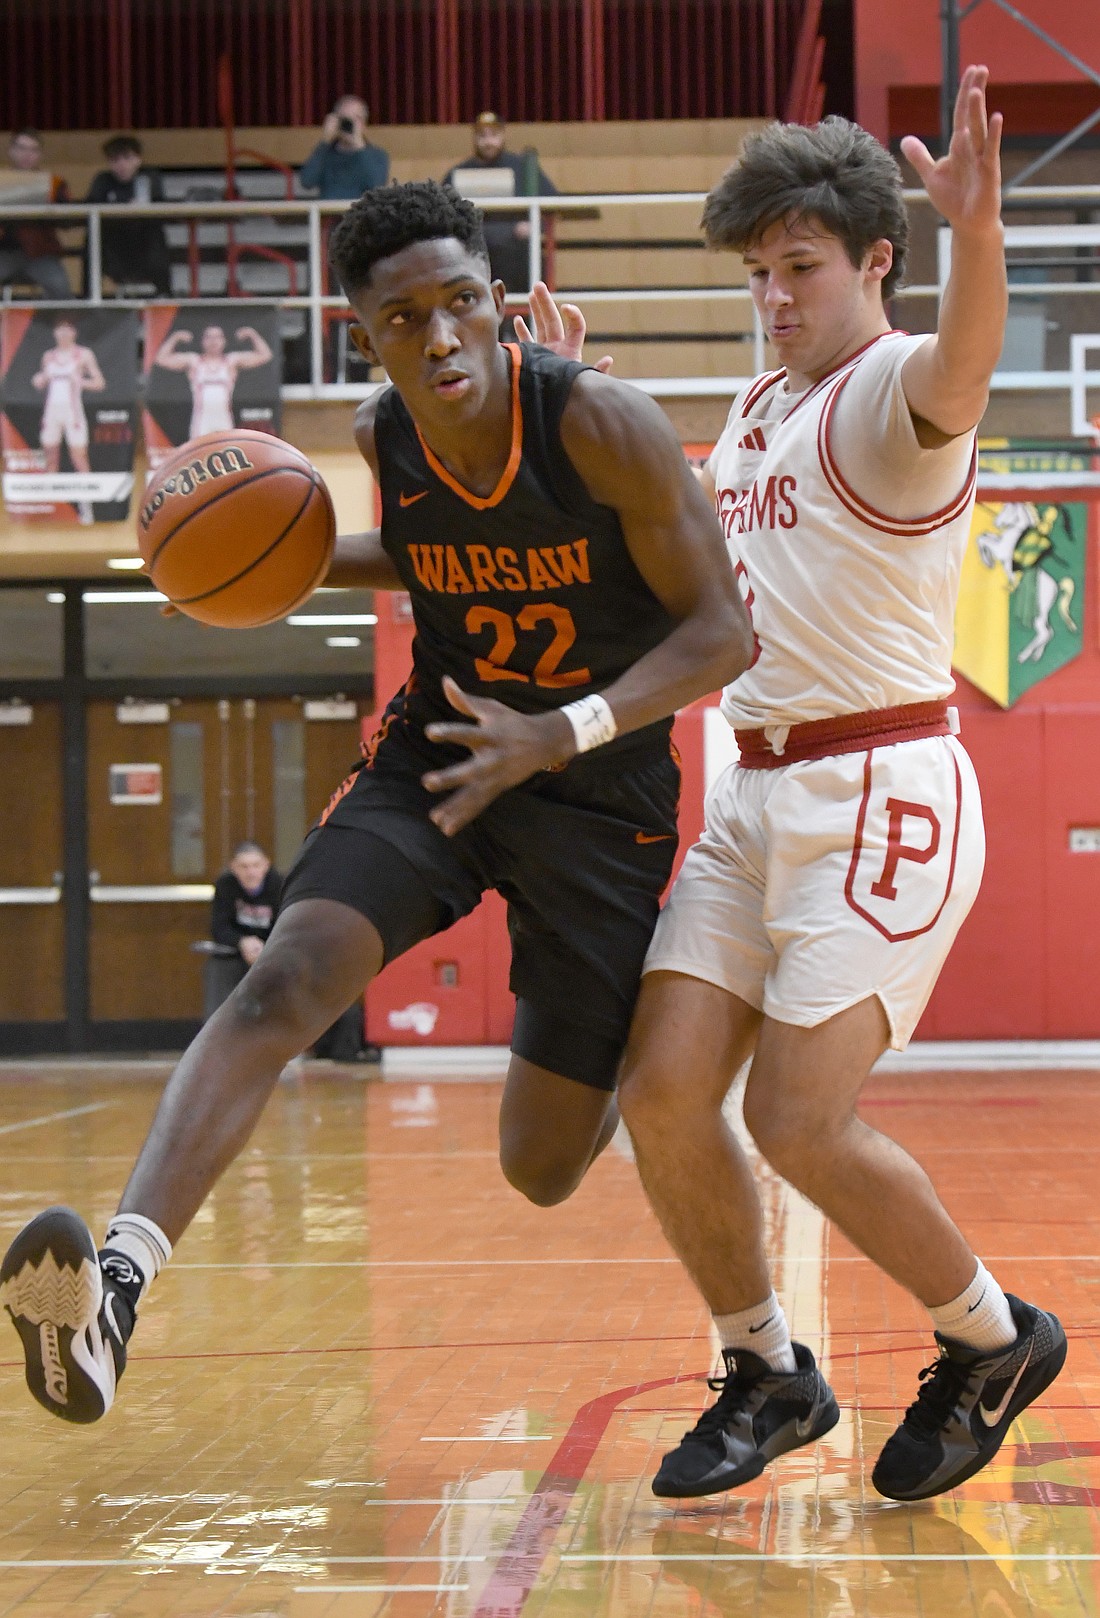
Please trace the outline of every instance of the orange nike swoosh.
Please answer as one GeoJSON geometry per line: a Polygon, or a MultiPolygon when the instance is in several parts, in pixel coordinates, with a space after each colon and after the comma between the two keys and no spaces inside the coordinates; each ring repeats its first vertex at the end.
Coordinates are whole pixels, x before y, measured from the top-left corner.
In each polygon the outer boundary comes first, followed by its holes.
{"type": "Polygon", "coordinates": [[[635,838],[636,843],[641,844],[648,844],[668,840],[672,840],[672,834],[646,834],[638,831],[635,838]]]}
{"type": "Polygon", "coordinates": [[[399,498],[399,503],[402,508],[410,506],[426,496],[429,491],[425,489],[409,496],[401,492],[399,498]]]}

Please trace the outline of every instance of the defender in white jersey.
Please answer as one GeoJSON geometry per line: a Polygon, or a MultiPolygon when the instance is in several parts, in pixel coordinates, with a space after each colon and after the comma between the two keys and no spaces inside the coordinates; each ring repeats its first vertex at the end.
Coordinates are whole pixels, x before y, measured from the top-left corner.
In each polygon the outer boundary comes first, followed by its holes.
{"type": "Polygon", "coordinates": [[[272,360],[272,349],[253,327],[239,327],[234,336],[248,343],[248,348],[228,351],[225,330],[220,326],[212,324],[203,329],[200,354],[181,352],[181,345],[192,341],[192,334],[183,328],[173,332],[158,350],[154,363],[166,369],[186,374],[190,383],[193,400],[189,439],[218,431],[232,431],[235,425],[232,409],[232,398],[239,371],[258,368],[272,360]]]}
{"type": "Polygon", "coordinates": [[[990,1461],[1016,1416],[1058,1375],[1067,1347],[1055,1316],[1003,1293],[946,1213],[921,1167],[855,1114],[860,1089],[884,1048],[906,1045],[981,879],[984,845],[978,788],[948,703],[955,598],[974,496],[976,431],[1002,342],[1007,293],[1000,214],[1000,115],[986,118],[986,68],[968,68],[960,86],[950,150],[937,163],[913,137],[902,148],[953,231],[952,269],[934,336],[913,338],[891,330],[883,305],[903,273],[908,227],[894,160],[865,132],[835,117],[812,129],[775,125],[755,138],[708,199],[703,221],[711,245],[743,252],[757,309],[783,367],[744,389],[706,469],[756,635],[755,661],[722,696],[741,756],[710,791],[702,839],[689,854],[651,945],[619,1096],[650,1202],[713,1313],[726,1365],[717,1402],[663,1461],[653,1486],[659,1496],[709,1495],[749,1480],[773,1458],[828,1431],[840,1413],[808,1347],[792,1343],[762,1245],[760,1208],[750,1168],[721,1114],[731,1079],[750,1056],[744,1118],[764,1157],[930,1312],[941,1354],[874,1468],[873,1484],[888,1497],[914,1501],[952,1488],[990,1461]]]}

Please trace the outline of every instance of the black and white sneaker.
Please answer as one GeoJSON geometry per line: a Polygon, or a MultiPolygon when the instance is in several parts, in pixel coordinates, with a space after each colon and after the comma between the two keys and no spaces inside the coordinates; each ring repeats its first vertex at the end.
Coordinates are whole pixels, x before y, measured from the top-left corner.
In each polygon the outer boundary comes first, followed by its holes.
{"type": "Polygon", "coordinates": [[[840,1418],[837,1404],[808,1347],[795,1343],[796,1372],[777,1372],[758,1356],[746,1350],[723,1350],[726,1375],[708,1379],[708,1385],[720,1395],[676,1448],[663,1458],[651,1488],[658,1497],[698,1497],[734,1488],[756,1477],[770,1461],[790,1450],[812,1442],[835,1426],[840,1418]]]}
{"type": "Polygon", "coordinates": [[[985,1466],[998,1451],[1014,1419],[1053,1382],[1065,1362],[1067,1347],[1065,1333],[1056,1317],[1007,1294],[1018,1335],[1014,1344],[989,1354],[935,1334],[942,1350],[938,1359],[920,1372],[922,1386],[900,1425],[883,1448],[872,1474],[872,1483],[881,1495],[901,1501],[921,1500],[954,1488],[985,1466]]]}
{"type": "Polygon", "coordinates": [[[0,1303],[9,1313],[22,1342],[26,1361],[26,1379],[32,1395],[46,1410],[69,1422],[86,1424],[102,1418],[113,1402],[116,1384],[126,1364],[126,1343],[132,1332],[141,1280],[127,1256],[109,1251],[99,1256],[87,1224],[72,1209],[57,1205],[36,1216],[16,1237],[0,1265],[0,1303]]]}

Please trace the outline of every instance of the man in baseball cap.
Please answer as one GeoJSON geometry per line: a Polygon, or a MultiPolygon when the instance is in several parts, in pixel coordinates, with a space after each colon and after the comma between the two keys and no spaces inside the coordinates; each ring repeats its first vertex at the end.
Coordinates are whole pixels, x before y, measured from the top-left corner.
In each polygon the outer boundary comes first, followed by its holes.
{"type": "MultiPolygon", "coordinates": [[[[506,150],[506,123],[496,111],[484,110],[473,121],[473,153],[448,171],[442,182],[477,200],[492,196],[557,196],[557,188],[538,164],[537,155],[531,147],[519,155],[506,150]],[[499,180],[499,188],[493,186],[494,178],[499,180]]],[[[483,227],[493,275],[503,280],[507,291],[525,293],[529,290],[529,249],[530,227],[527,212],[487,211],[483,227]]]]}

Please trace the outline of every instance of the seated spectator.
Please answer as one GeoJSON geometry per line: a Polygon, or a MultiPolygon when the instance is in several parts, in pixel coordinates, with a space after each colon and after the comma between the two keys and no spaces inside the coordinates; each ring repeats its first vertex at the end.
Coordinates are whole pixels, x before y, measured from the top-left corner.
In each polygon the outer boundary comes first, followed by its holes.
{"type": "MultiPolygon", "coordinates": [[[[271,931],[283,884],[263,848],[251,841],[240,843],[233,853],[228,870],[216,879],[213,899],[211,933],[216,952],[208,959],[204,981],[204,1020],[208,1019],[243,979],[249,967],[259,956],[271,931]]],[[[343,1062],[378,1061],[378,1048],[365,1045],[362,1000],[357,1000],[321,1037],[312,1048],[316,1056],[343,1062]]]]}
{"type": "Polygon", "coordinates": [[[229,867],[215,881],[210,934],[219,951],[208,962],[204,991],[204,1017],[209,1018],[243,978],[248,968],[258,957],[271,930],[281,891],[282,881],[263,849],[253,842],[243,842],[234,850],[229,867]]]}
{"type": "MultiPolygon", "coordinates": [[[[54,227],[41,218],[25,221],[6,220],[0,223],[0,285],[16,281],[38,285],[49,300],[70,301],[74,295],[61,257],[62,248],[54,227]]],[[[0,203],[31,203],[44,205],[69,201],[69,192],[64,180],[42,168],[43,148],[38,131],[25,127],[13,131],[8,148],[8,171],[0,174],[0,203]]]]}
{"type": "MultiPolygon", "coordinates": [[[[533,147],[518,155],[506,150],[506,125],[496,112],[484,111],[475,119],[473,127],[474,153],[450,169],[442,181],[476,200],[493,196],[555,196],[558,190],[540,166],[533,147]],[[493,189],[494,172],[500,183],[497,189],[493,189]]],[[[530,288],[529,257],[530,224],[527,213],[494,210],[485,214],[484,230],[493,276],[501,279],[509,293],[526,293],[530,288]]]]}
{"type": "MultiPolygon", "coordinates": [[[[101,224],[102,271],[119,287],[152,286],[158,296],[167,297],[170,292],[170,262],[164,222],[157,219],[146,217],[135,219],[104,219],[101,224]]],[[[94,176],[85,200],[90,203],[145,204],[166,200],[160,170],[144,166],[142,144],[133,134],[110,137],[101,148],[109,166],[94,176]]]]}
{"type": "Polygon", "coordinates": [[[365,132],[369,119],[368,107],[359,96],[347,94],[340,97],[324,121],[321,140],[299,171],[299,182],[303,188],[316,190],[320,198],[354,200],[368,190],[384,185],[389,178],[390,158],[385,150],[369,142],[365,132]]]}

